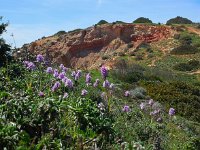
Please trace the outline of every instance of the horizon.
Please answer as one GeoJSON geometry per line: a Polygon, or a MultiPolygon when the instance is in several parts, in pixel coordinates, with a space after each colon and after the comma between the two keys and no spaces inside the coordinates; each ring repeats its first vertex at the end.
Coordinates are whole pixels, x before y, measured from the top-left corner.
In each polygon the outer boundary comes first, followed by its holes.
{"type": "Polygon", "coordinates": [[[152,0],[149,2],[146,0],[137,1],[135,0],[127,0],[123,1],[117,0],[76,0],[45,0],[41,1],[35,0],[22,0],[18,1],[12,0],[8,0],[0,3],[3,3],[0,7],[0,16],[3,16],[3,23],[9,22],[9,26],[7,28],[7,33],[2,34],[4,39],[5,37],[6,42],[14,47],[14,41],[10,34],[13,34],[16,42],[16,47],[20,47],[24,44],[32,42],[44,36],[46,37],[54,34],[61,30],[68,31],[80,28],[84,29],[91,26],[95,24],[101,20],[105,20],[109,22],[122,21],[129,23],[133,22],[136,18],[143,17],[148,18],[155,23],[166,23],[166,21],[172,18],[179,16],[190,19],[194,22],[200,22],[200,18],[198,16],[200,13],[200,1],[196,0],[179,0],[175,1],[169,0],[165,0],[161,1],[157,0],[152,0]]]}

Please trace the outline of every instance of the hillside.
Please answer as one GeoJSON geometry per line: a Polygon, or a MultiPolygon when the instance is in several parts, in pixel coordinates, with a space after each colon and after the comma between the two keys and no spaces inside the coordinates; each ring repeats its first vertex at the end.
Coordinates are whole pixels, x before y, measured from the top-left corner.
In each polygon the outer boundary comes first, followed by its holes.
{"type": "Polygon", "coordinates": [[[24,45],[21,49],[21,54],[25,54],[24,50],[26,49],[30,52],[36,54],[40,53],[48,56],[48,58],[57,63],[62,63],[69,67],[82,68],[97,68],[101,64],[107,63],[108,64],[112,63],[115,58],[120,55],[124,55],[132,52],[139,46],[143,43],[151,43],[160,42],[167,39],[172,38],[176,31],[169,26],[165,26],[138,24],[106,24],[102,25],[98,25],[82,30],[77,30],[66,33],[60,34],[61,35],[56,34],[52,36],[43,38],[35,41],[29,44],[24,45]]]}

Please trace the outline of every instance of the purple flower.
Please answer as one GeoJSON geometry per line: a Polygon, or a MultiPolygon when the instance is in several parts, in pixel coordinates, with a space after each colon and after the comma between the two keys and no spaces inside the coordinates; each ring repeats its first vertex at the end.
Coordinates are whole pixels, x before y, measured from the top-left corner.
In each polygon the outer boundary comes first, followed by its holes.
{"type": "Polygon", "coordinates": [[[75,80],[78,80],[81,76],[81,70],[78,70],[75,76],[75,80]]]}
{"type": "Polygon", "coordinates": [[[63,67],[62,71],[65,72],[67,72],[68,68],[64,67],[63,67]]]}
{"type": "Polygon", "coordinates": [[[62,68],[66,67],[62,64],[61,63],[59,67],[61,71],[62,70],[64,69],[62,68]]]}
{"type": "Polygon", "coordinates": [[[24,66],[27,67],[29,63],[29,61],[23,61],[24,66]]]}
{"type": "Polygon", "coordinates": [[[64,94],[63,98],[66,99],[64,98],[68,98],[69,94],[68,96],[68,93],[64,93],[64,94]]]}
{"type": "Polygon", "coordinates": [[[150,99],[148,103],[151,107],[154,103],[153,99],[150,99]]]}
{"type": "Polygon", "coordinates": [[[145,104],[143,103],[140,104],[140,109],[143,110],[144,110],[145,106],[145,104]]]}
{"type": "Polygon", "coordinates": [[[86,76],[86,82],[88,85],[91,81],[91,77],[89,72],[86,76]]]}
{"type": "Polygon", "coordinates": [[[127,105],[125,105],[122,110],[124,112],[130,112],[130,107],[127,105]]]}
{"type": "Polygon", "coordinates": [[[83,89],[81,93],[82,96],[86,96],[84,95],[88,94],[88,91],[84,89],[83,89]]]}
{"type": "Polygon", "coordinates": [[[61,83],[57,81],[54,85],[51,90],[54,92],[55,91],[59,88],[61,84],[59,84],[61,83]]]}
{"type": "Polygon", "coordinates": [[[114,88],[114,84],[112,82],[109,87],[112,91],[114,88]]]}
{"type": "Polygon", "coordinates": [[[61,72],[58,77],[58,78],[62,80],[65,76],[65,72],[61,72]]]}
{"type": "Polygon", "coordinates": [[[98,86],[100,81],[98,80],[100,79],[96,79],[96,80],[93,85],[95,87],[97,87],[98,86]]]}
{"type": "Polygon", "coordinates": [[[103,83],[103,87],[108,88],[110,85],[109,81],[107,80],[106,79],[103,83]]]}
{"type": "Polygon", "coordinates": [[[169,114],[170,116],[174,116],[175,114],[175,109],[174,108],[170,108],[169,110],[169,114]]]}
{"type": "Polygon", "coordinates": [[[59,76],[58,70],[56,69],[55,68],[53,76],[56,78],[59,76]]]}
{"type": "Polygon", "coordinates": [[[45,94],[44,93],[40,91],[38,95],[41,97],[44,97],[45,94]]]}
{"type": "Polygon", "coordinates": [[[71,79],[67,79],[65,83],[65,86],[69,87],[67,88],[72,88],[73,87],[73,83],[71,79]]]}
{"type": "Polygon", "coordinates": [[[106,78],[108,75],[108,71],[105,66],[102,66],[101,69],[101,74],[104,80],[105,78],[106,80],[106,78]]]}
{"type": "Polygon", "coordinates": [[[156,121],[160,123],[162,123],[163,120],[160,116],[156,121]]]}
{"type": "Polygon", "coordinates": [[[47,73],[52,74],[53,72],[53,71],[52,67],[48,67],[46,71],[47,73]]]}
{"type": "Polygon", "coordinates": [[[75,71],[72,71],[71,76],[74,77],[75,77],[76,73],[75,71]]]}
{"type": "Polygon", "coordinates": [[[43,62],[44,61],[44,57],[40,54],[38,54],[36,58],[37,62],[43,62]]]}
{"type": "Polygon", "coordinates": [[[124,94],[125,97],[129,97],[130,96],[130,92],[128,91],[127,90],[124,94]]]}
{"type": "Polygon", "coordinates": [[[149,112],[151,113],[149,114],[154,116],[160,113],[160,110],[155,110],[153,112],[149,112]]]}
{"type": "Polygon", "coordinates": [[[64,83],[69,79],[66,77],[64,77],[62,80],[63,84],[64,83]]]}
{"type": "Polygon", "coordinates": [[[33,62],[29,62],[27,66],[27,69],[32,70],[34,70],[36,67],[34,63],[33,62]]]}

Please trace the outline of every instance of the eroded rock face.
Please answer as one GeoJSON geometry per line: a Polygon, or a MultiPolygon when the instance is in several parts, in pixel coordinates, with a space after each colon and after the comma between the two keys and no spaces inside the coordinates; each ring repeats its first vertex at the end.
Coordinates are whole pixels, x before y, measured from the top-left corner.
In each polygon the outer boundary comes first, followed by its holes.
{"type": "Polygon", "coordinates": [[[132,44],[134,49],[143,42],[150,43],[166,39],[172,36],[173,31],[170,27],[166,26],[141,25],[131,24],[114,24],[116,25],[109,24],[105,24],[107,25],[95,26],[91,27],[84,30],[66,33],[66,34],[47,37],[25,45],[20,50],[26,49],[30,52],[35,54],[39,53],[45,55],[55,63],[62,63],[68,67],[81,68],[97,68],[100,64],[108,62],[109,64],[113,59],[113,53],[118,51],[122,51],[126,48],[128,44],[132,44]],[[110,56],[110,59],[104,60],[102,58],[103,55],[107,55],[110,56]]]}

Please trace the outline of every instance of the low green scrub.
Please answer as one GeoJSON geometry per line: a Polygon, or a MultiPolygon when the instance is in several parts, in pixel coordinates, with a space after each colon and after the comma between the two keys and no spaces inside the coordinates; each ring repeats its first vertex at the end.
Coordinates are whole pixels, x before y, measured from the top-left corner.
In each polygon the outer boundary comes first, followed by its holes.
{"type": "Polygon", "coordinates": [[[178,114],[190,120],[195,121],[200,121],[200,109],[199,111],[200,103],[200,88],[187,83],[179,82],[142,82],[142,84],[141,85],[145,87],[147,90],[149,95],[154,99],[162,103],[167,107],[165,108],[171,108],[169,107],[174,106],[177,111],[178,114]]]}
{"type": "Polygon", "coordinates": [[[198,52],[199,52],[198,48],[194,46],[186,44],[185,44],[183,45],[182,45],[178,47],[173,49],[170,53],[174,55],[181,55],[194,54],[198,52]]]}
{"type": "Polygon", "coordinates": [[[192,71],[197,69],[200,68],[200,62],[196,60],[192,60],[186,63],[180,63],[175,65],[174,68],[175,70],[182,71],[192,71]]]}

